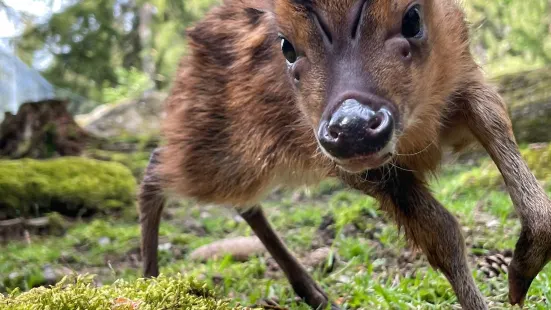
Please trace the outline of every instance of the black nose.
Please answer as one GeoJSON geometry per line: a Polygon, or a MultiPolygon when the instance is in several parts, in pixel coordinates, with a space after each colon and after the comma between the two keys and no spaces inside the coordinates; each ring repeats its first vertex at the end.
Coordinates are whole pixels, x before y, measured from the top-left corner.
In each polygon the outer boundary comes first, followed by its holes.
{"type": "Polygon", "coordinates": [[[373,154],[383,149],[391,140],[394,129],[394,120],[392,114],[387,108],[383,107],[376,111],[370,108],[368,104],[362,104],[354,99],[348,99],[342,103],[338,109],[331,115],[329,121],[322,121],[319,130],[318,135],[321,146],[331,155],[340,159],[346,159],[373,154]]]}

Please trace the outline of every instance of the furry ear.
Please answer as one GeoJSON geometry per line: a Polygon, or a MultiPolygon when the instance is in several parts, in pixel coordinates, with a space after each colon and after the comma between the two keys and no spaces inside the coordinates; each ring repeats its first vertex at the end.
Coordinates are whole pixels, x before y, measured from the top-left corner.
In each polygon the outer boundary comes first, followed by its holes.
{"type": "MultiPolygon", "coordinates": [[[[248,8],[248,10],[253,10],[265,13],[273,13],[274,11],[275,4],[275,0],[241,0],[241,7],[248,8]]],[[[224,5],[228,4],[228,2],[234,2],[234,0],[224,0],[224,5]]]]}

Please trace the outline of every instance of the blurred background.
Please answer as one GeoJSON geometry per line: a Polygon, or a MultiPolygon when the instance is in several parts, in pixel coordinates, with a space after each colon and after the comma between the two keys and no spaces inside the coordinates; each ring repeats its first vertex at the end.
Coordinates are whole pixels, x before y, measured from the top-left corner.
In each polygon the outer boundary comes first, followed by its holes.
{"type": "MultiPolygon", "coordinates": [[[[133,280],[140,277],[139,229],[135,204],[136,189],[151,151],[161,143],[159,133],[163,102],[171,86],[180,57],[186,53],[186,30],[218,0],[0,0],[0,294],[56,283],[69,273],[93,274],[95,285],[109,285],[117,279],[133,280]]],[[[455,296],[444,276],[431,269],[423,256],[409,248],[393,224],[388,222],[372,199],[346,189],[337,181],[328,179],[315,188],[274,191],[265,201],[270,218],[295,253],[338,303],[349,308],[447,309],[457,307],[455,296]]],[[[523,155],[546,189],[551,192],[551,29],[551,0],[463,0],[471,28],[473,54],[506,99],[523,155]]],[[[297,301],[278,267],[253,238],[231,239],[252,234],[233,210],[181,200],[173,200],[165,210],[161,229],[160,254],[161,272],[168,275],[181,273],[197,277],[221,296],[232,298],[231,304],[253,305],[264,298],[293,309],[308,309],[297,301]],[[204,246],[220,240],[232,245],[233,253],[217,253],[218,242],[206,252],[204,246]]],[[[458,217],[464,229],[471,262],[479,284],[496,309],[507,308],[507,268],[520,226],[496,168],[483,152],[472,151],[444,166],[441,177],[432,181],[435,195],[458,217]]],[[[548,267],[534,282],[528,303],[530,308],[551,309],[551,271],[548,267]]]]}

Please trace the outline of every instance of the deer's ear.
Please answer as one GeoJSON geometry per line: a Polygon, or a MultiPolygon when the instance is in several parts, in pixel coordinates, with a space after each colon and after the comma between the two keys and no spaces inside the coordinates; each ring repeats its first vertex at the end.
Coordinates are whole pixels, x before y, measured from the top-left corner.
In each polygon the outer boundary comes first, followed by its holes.
{"type": "MultiPolygon", "coordinates": [[[[274,12],[275,4],[274,5],[275,0],[242,0],[241,3],[242,6],[250,10],[254,10],[265,13],[272,13],[274,12]]],[[[228,0],[224,1],[227,2],[228,0]]]]}
{"type": "Polygon", "coordinates": [[[242,8],[247,16],[248,16],[252,23],[256,23],[260,19],[264,20],[264,22],[273,23],[275,20],[275,0],[244,0],[240,2],[243,6],[242,8]]]}

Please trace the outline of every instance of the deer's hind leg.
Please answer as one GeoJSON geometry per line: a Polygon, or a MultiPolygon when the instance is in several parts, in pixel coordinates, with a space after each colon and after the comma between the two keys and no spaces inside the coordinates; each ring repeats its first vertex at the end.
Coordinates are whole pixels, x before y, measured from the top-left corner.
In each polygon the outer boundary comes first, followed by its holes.
{"type": "MultiPolygon", "coordinates": [[[[260,206],[254,206],[254,207],[240,211],[240,214],[249,225],[281,268],[292,286],[296,294],[300,297],[310,306],[315,309],[324,309],[330,303],[326,294],[312,278],[305,269],[291,253],[273,229],[260,206]]],[[[336,305],[331,305],[331,309],[339,309],[336,305]]]]}
{"type": "Polygon", "coordinates": [[[158,174],[156,170],[159,164],[160,147],[152,152],[148,165],[145,171],[143,179],[141,183],[138,198],[138,205],[139,217],[141,228],[141,251],[143,262],[143,272],[145,277],[155,277],[159,274],[157,253],[160,223],[162,211],[165,203],[165,198],[158,174]]]}

